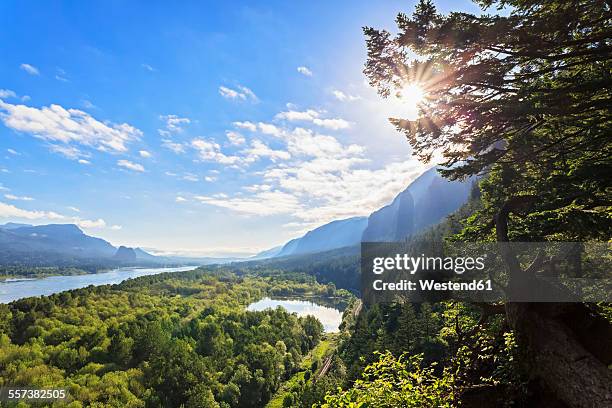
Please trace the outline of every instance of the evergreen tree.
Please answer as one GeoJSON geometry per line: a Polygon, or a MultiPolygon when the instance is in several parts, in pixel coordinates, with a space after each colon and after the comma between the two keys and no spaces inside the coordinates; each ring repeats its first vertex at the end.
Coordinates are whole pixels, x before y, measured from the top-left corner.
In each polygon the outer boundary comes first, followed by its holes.
{"type": "MultiPolygon", "coordinates": [[[[554,240],[577,241],[595,239],[607,241],[612,237],[612,208],[609,201],[610,171],[612,163],[612,113],[612,3],[601,0],[481,0],[483,7],[505,7],[509,13],[504,16],[483,14],[479,16],[463,13],[439,14],[431,1],[420,1],[411,17],[402,13],[397,16],[398,34],[365,27],[368,58],[364,72],[383,97],[401,93],[406,85],[414,83],[423,88],[427,98],[420,104],[418,119],[393,118],[392,122],[406,137],[420,159],[428,161],[437,153],[443,154],[444,176],[455,179],[478,174],[488,176],[481,184],[483,207],[473,218],[460,238],[473,240],[522,241],[554,240]]],[[[602,406],[612,404],[612,373],[606,368],[612,361],[612,352],[607,352],[612,336],[612,326],[584,304],[559,305],[508,303],[505,309],[508,323],[516,331],[519,344],[529,352],[532,375],[569,406],[602,406]]],[[[512,251],[501,251],[511,286],[528,288],[543,284],[531,270],[523,270],[512,251]]]]}

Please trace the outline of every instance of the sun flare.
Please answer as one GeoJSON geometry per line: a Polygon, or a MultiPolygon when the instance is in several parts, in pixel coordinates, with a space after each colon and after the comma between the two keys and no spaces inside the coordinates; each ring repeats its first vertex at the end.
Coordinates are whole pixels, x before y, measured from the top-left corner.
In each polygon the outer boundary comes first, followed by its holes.
{"type": "Polygon", "coordinates": [[[406,86],[402,90],[400,94],[400,98],[407,104],[416,108],[423,102],[425,95],[423,88],[419,84],[415,83],[411,83],[406,86]]]}

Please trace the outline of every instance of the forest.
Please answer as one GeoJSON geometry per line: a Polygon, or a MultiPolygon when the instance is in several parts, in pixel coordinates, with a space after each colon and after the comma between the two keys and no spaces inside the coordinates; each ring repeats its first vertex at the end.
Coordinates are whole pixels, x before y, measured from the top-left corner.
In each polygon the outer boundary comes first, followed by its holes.
{"type": "MultiPolygon", "coordinates": [[[[67,389],[72,399],[57,402],[52,406],[215,407],[371,407],[612,407],[612,306],[607,303],[525,303],[399,302],[363,306],[352,294],[359,290],[359,248],[346,248],[315,256],[308,256],[206,268],[193,271],[144,277],[113,286],[92,287],[0,305],[0,384],[67,389]],[[321,323],[313,317],[300,318],[281,309],[250,313],[244,309],[252,301],[268,296],[322,296],[348,303],[339,333],[324,336],[321,323]]],[[[421,0],[411,13],[399,13],[394,32],[365,26],[367,57],[364,74],[383,99],[396,95],[408,83],[418,83],[425,93],[418,119],[390,119],[423,163],[441,157],[444,177],[460,180],[477,175],[479,182],[467,204],[442,223],[410,240],[485,242],[610,242],[612,235],[612,205],[610,199],[610,170],[612,163],[612,2],[603,0],[478,0],[485,11],[481,15],[453,12],[441,15],[430,0],[421,0]]],[[[501,250],[504,267],[497,276],[508,290],[548,284],[544,278],[558,260],[542,253],[525,263],[511,250],[501,250]]],[[[589,277],[589,270],[582,270],[576,278],[589,277]]]]}
{"type": "MultiPolygon", "coordinates": [[[[243,407],[262,406],[286,378],[294,372],[302,359],[321,339],[323,328],[320,322],[311,316],[300,318],[280,308],[258,312],[244,310],[250,302],[275,292],[290,295],[335,297],[335,292],[328,285],[318,285],[312,277],[304,276],[288,280],[281,277],[241,277],[228,273],[197,271],[143,277],[112,286],[89,287],[40,298],[26,298],[0,307],[0,385],[66,389],[70,397],[59,404],[67,406],[128,406],[243,407]]],[[[337,296],[349,301],[351,294],[340,292],[337,296]]]]}

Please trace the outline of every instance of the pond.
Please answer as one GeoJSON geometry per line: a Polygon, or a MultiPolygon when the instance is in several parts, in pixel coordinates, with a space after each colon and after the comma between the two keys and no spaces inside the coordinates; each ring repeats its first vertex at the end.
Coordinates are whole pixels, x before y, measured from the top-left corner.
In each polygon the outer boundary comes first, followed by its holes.
{"type": "Polygon", "coordinates": [[[252,311],[260,311],[268,309],[273,309],[280,306],[290,313],[294,313],[302,317],[308,315],[316,317],[322,324],[326,333],[339,332],[339,326],[342,320],[342,311],[332,307],[323,306],[308,300],[288,299],[274,299],[267,297],[247,306],[247,310],[252,311]]]}

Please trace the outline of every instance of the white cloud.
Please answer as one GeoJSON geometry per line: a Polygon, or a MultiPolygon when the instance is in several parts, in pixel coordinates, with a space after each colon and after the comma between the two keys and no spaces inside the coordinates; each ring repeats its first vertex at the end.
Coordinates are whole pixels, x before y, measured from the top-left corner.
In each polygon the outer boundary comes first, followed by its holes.
{"type": "Polygon", "coordinates": [[[13,155],[16,155],[17,156],[21,154],[13,149],[9,148],[8,147],[7,152],[13,155]]]}
{"type": "Polygon", "coordinates": [[[238,89],[240,90],[242,94],[246,96],[246,98],[252,100],[250,101],[257,102],[258,100],[258,98],[252,90],[245,86],[237,85],[238,89]]]}
{"type": "Polygon", "coordinates": [[[317,118],[313,120],[314,124],[328,129],[335,130],[346,129],[350,127],[350,123],[343,119],[338,118],[334,119],[323,119],[317,118]]]}
{"type": "Polygon", "coordinates": [[[123,227],[120,225],[113,225],[109,228],[112,230],[121,230],[123,227]]]}
{"type": "Polygon", "coordinates": [[[15,92],[11,90],[5,89],[0,89],[0,98],[16,98],[17,96],[15,92]]]}
{"type": "Polygon", "coordinates": [[[355,145],[344,146],[334,137],[317,133],[309,129],[300,128],[296,128],[285,135],[289,152],[293,154],[325,158],[340,158],[348,156],[358,156],[362,154],[364,150],[361,146],[355,145]]]}
{"type": "Polygon", "coordinates": [[[226,131],[226,136],[231,144],[236,146],[243,145],[246,141],[244,137],[240,133],[233,131],[226,131]]]}
{"type": "Polygon", "coordinates": [[[74,222],[77,225],[82,228],[90,229],[91,228],[102,228],[106,227],[106,223],[103,219],[91,220],[87,220],[75,219],[74,222]]]}
{"type": "Polygon", "coordinates": [[[140,156],[144,158],[150,158],[152,156],[151,153],[145,150],[140,150],[139,153],[140,156]]]}
{"type": "Polygon", "coordinates": [[[281,136],[282,132],[280,128],[272,124],[261,122],[259,122],[258,125],[259,130],[264,134],[275,136],[281,136]]]}
{"type": "Polygon", "coordinates": [[[27,196],[18,196],[11,194],[6,194],[3,196],[7,199],[15,201],[31,201],[35,200],[31,197],[27,196]]]}
{"type": "Polygon", "coordinates": [[[55,75],[55,79],[62,82],[68,82],[70,81],[66,78],[60,75],[55,75]]]}
{"type": "Polygon", "coordinates": [[[135,171],[139,172],[143,172],[145,171],[144,167],[140,164],[132,162],[128,160],[123,159],[117,161],[117,165],[124,168],[135,171]]]}
{"type": "Polygon", "coordinates": [[[77,160],[82,158],[86,158],[90,157],[90,155],[81,151],[81,150],[75,147],[67,145],[60,145],[52,144],[48,146],[52,152],[58,153],[72,160],[77,160]]]}
{"type": "Polygon", "coordinates": [[[312,121],[320,116],[320,112],[311,109],[304,111],[299,111],[291,110],[279,113],[274,117],[278,119],[283,119],[291,121],[312,121]]]}
{"type": "Polygon", "coordinates": [[[162,146],[172,151],[177,154],[184,153],[186,148],[184,144],[178,143],[175,142],[170,139],[163,139],[162,142],[162,146]]]}
{"type": "Polygon", "coordinates": [[[243,151],[247,156],[245,160],[250,162],[260,159],[258,158],[266,157],[275,162],[278,159],[283,160],[287,160],[291,158],[291,154],[289,152],[281,150],[276,150],[272,149],[261,141],[256,139],[251,142],[251,146],[243,151]]]}
{"type": "Polygon", "coordinates": [[[67,208],[75,212],[79,213],[80,211],[80,209],[76,207],[72,206],[71,206],[67,207],[67,208]]]}
{"type": "MultiPolygon", "coordinates": [[[[171,113],[170,115],[160,115],[159,119],[165,122],[166,132],[179,133],[184,130],[184,126],[190,124],[191,120],[188,118],[180,117],[171,113]]],[[[162,134],[162,136],[167,136],[167,134],[162,134]]]]}
{"type": "Polygon", "coordinates": [[[219,91],[220,95],[224,97],[224,98],[233,99],[241,98],[244,99],[246,98],[246,95],[241,95],[239,92],[224,86],[219,86],[219,91]]]}
{"type": "Polygon", "coordinates": [[[263,184],[257,184],[253,185],[244,187],[244,190],[251,192],[269,191],[272,190],[272,186],[271,185],[263,184]]]}
{"type": "Polygon", "coordinates": [[[290,214],[300,209],[300,205],[298,200],[294,195],[279,191],[264,191],[247,198],[241,198],[239,197],[231,198],[220,196],[215,197],[211,196],[195,196],[197,200],[203,203],[232,210],[241,213],[262,216],[280,214],[290,214]]]}
{"type": "Polygon", "coordinates": [[[60,142],[65,144],[76,143],[103,151],[114,152],[127,152],[127,143],[140,138],[143,134],[140,130],[126,123],[118,124],[98,121],[87,113],[76,109],[66,109],[59,105],[53,104],[47,107],[37,108],[21,105],[13,105],[0,100],[0,118],[6,126],[16,131],[32,134],[36,138],[53,142],[60,142]]]}
{"type": "Polygon", "coordinates": [[[257,130],[257,125],[254,123],[247,121],[242,122],[238,121],[239,122],[233,122],[233,125],[239,128],[248,130],[254,132],[257,130]]]}
{"type": "Polygon", "coordinates": [[[208,182],[215,182],[217,179],[217,177],[211,176],[208,176],[204,177],[204,180],[208,182]]]}
{"type": "Polygon", "coordinates": [[[191,119],[171,114],[169,115],[160,115],[159,119],[165,122],[165,129],[158,129],[158,133],[163,137],[162,142],[162,147],[166,148],[177,154],[185,153],[186,145],[175,141],[171,138],[172,134],[175,134],[183,132],[185,126],[191,123],[191,119]]]}
{"type": "Polygon", "coordinates": [[[82,228],[102,228],[106,227],[106,222],[102,219],[93,220],[83,219],[76,217],[70,217],[51,211],[27,210],[16,207],[13,205],[0,202],[0,218],[20,219],[31,220],[44,220],[52,222],[66,222],[73,223],[82,228]]]}
{"type": "Polygon", "coordinates": [[[79,159],[78,162],[79,164],[90,165],[91,163],[90,161],[83,159],[79,159]]]}
{"type": "Polygon", "coordinates": [[[188,200],[186,199],[185,198],[181,196],[177,196],[175,199],[176,202],[178,203],[182,202],[186,202],[188,200]]]}
{"type": "Polygon", "coordinates": [[[213,141],[199,138],[201,139],[195,139],[191,141],[191,146],[197,150],[199,158],[204,161],[208,161],[217,162],[223,164],[234,164],[240,160],[237,156],[228,156],[221,152],[219,144],[213,141]]]}
{"type": "MultiPolygon", "coordinates": [[[[254,139],[249,146],[241,151],[241,162],[248,163],[263,157],[271,158],[272,164],[254,174],[261,179],[231,196],[203,195],[195,197],[198,201],[244,214],[266,216],[282,214],[295,218],[290,223],[295,228],[313,227],[332,220],[359,215],[366,215],[388,203],[416,177],[425,169],[419,162],[409,160],[395,162],[381,166],[371,162],[365,155],[365,148],[359,145],[342,143],[335,137],[302,127],[292,128],[259,122],[256,129],[249,125],[249,129],[277,137],[278,143],[285,144],[282,149],[274,149],[259,139],[254,139]]],[[[321,111],[311,110],[302,111],[290,110],[279,114],[274,118],[289,121],[305,121],[319,126],[337,129],[346,128],[348,122],[338,119],[324,119],[321,111]]],[[[211,157],[221,151],[213,144],[209,149],[211,157]]]]}
{"type": "Polygon", "coordinates": [[[299,66],[298,68],[297,66],[297,71],[301,74],[305,76],[311,77],[313,74],[313,73],[308,67],[304,66],[299,66]]]}
{"type": "Polygon", "coordinates": [[[258,98],[252,90],[244,86],[238,85],[237,90],[224,86],[219,86],[219,94],[223,97],[227,99],[240,100],[245,101],[258,102],[258,98]]]}
{"type": "Polygon", "coordinates": [[[199,179],[196,175],[191,173],[186,173],[188,174],[183,175],[182,179],[188,181],[195,182],[199,181],[199,179]]]}
{"type": "Polygon", "coordinates": [[[39,211],[33,211],[21,209],[10,204],[0,202],[0,217],[5,218],[18,218],[32,220],[41,219],[56,220],[60,220],[65,219],[65,217],[55,212],[39,211]]]}
{"type": "Polygon", "coordinates": [[[310,122],[318,126],[333,130],[346,129],[350,127],[350,123],[342,118],[328,119],[321,118],[322,112],[311,109],[304,111],[299,111],[291,110],[278,113],[275,117],[277,119],[291,121],[301,121],[310,122]]]}
{"type": "Polygon", "coordinates": [[[25,63],[24,63],[20,65],[20,69],[21,69],[31,75],[38,75],[40,74],[38,69],[32,65],[25,63]]]}
{"type": "Polygon", "coordinates": [[[93,109],[97,108],[91,101],[87,100],[82,100],[82,106],[87,109],[93,109]]]}
{"type": "Polygon", "coordinates": [[[337,90],[332,90],[332,93],[337,100],[342,101],[355,101],[361,99],[361,97],[359,96],[355,96],[336,89],[337,90]]]}
{"type": "Polygon", "coordinates": [[[140,65],[142,66],[141,67],[150,72],[155,72],[156,70],[155,68],[148,64],[144,63],[140,65]]]}

